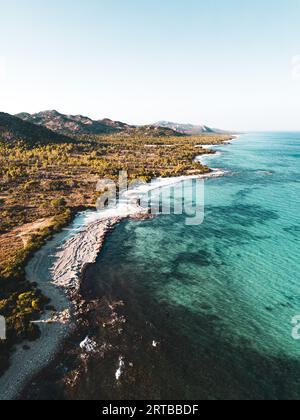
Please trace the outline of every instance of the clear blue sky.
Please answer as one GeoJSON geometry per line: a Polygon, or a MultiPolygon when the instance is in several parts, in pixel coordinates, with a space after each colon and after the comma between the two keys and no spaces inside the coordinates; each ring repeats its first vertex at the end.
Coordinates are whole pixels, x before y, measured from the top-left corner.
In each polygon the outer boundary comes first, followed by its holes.
{"type": "Polygon", "coordinates": [[[134,123],[148,123],[163,119],[181,122],[203,123],[220,128],[249,130],[300,129],[300,78],[292,77],[292,58],[300,54],[300,0],[128,0],[11,0],[1,2],[0,43],[0,110],[12,113],[23,111],[32,112],[53,108],[64,113],[80,113],[96,118],[108,117],[134,123]]]}

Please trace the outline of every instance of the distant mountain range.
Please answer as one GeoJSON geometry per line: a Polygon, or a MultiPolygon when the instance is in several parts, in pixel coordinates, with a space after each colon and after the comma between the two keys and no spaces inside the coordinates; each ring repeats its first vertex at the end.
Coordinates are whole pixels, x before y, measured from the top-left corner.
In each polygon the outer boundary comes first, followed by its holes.
{"type": "Polygon", "coordinates": [[[20,140],[31,146],[39,144],[43,144],[69,142],[77,135],[88,135],[118,134],[121,136],[141,136],[164,137],[175,137],[191,135],[212,134],[230,134],[227,131],[216,129],[203,125],[181,124],[163,121],[150,125],[138,126],[130,125],[119,121],[115,121],[108,119],[96,120],[80,115],[65,115],[53,110],[33,114],[25,113],[21,113],[14,116],[4,113],[0,113],[0,140],[6,142],[14,142],[20,140]]]}
{"type": "Polygon", "coordinates": [[[53,110],[33,114],[25,113],[16,114],[15,117],[19,118],[24,121],[40,126],[42,126],[54,132],[72,137],[75,135],[97,135],[119,133],[123,135],[142,135],[140,136],[150,135],[154,137],[165,136],[181,136],[185,134],[169,127],[162,127],[156,124],[140,126],[130,125],[119,121],[115,121],[108,119],[96,120],[80,115],[65,115],[53,110]]]}
{"type": "Polygon", "coordinates": [[[205,125],[201,125],[183,124],[166,121],[161,121],[154,124],[155,126],[160,127],[168,128],[187,135],[213,134],[231,134],[234,132],[231,132],[219,129],[209,127],[205,125]]]}
{"type": "Polygon", "coordinates": [[[136,126],[130,129],[123,131],[119,132],[122,137],[127,136],[156,137],[182,137],[186,136],[185,134],[181,133],[169,128],[152,125],[145,125],[141,126],[136,126]]]}
{"type": "Polygon", "coordinates": [[[54,110],[46,111],[34,114],[24,113],[17,114],[16,117],[28,122],[41,126],[58,133],[66,135],[78,135],[93,134],[93,135],[114,133],[120,131],[127,130],[134,127],[118,121],[113,121],[109,119],[106,119],[95,121],[87,117],[80,115],[75,116],[62,114],[54,110]]]}
{"type": "Polygon", "coordinates": [[[41,145],[52,143],[63,143],[70,142],[71,139],[63,135],[54,132],[46,128],[41,126],[37,126],[29,122],[23,121],[21,119],[6,113],[0,113],[0,141],[7,143],[13,143],[18,141],[22,141],[30,146],[41,145]]]}

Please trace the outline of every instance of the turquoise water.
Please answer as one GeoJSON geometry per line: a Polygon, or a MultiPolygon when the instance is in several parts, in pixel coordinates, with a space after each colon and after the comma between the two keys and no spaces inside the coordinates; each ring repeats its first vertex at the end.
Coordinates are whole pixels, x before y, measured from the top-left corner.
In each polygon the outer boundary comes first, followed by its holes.
{"type": "MultiPolygon", "coordinates": [[[[292,318],[300,313],[300,216],[300,133],[265,133],[244,135],[230,145],[215,147],[220,153],[205,160],[209,166],[228,170],[225,177],[205,181],[205,220],[201,226],[185,226],[185,216],[162,216],[143,221],[128,221],[121,223],[108,240],[97,262],[95,269],[99,283],[120,285],[127,289],[133,306],[139,301],[137,313],[154,324],[162,340],[161,352],[165,352],[165,362],[170,372],[174,366],[174,377],[167,376],[164,381],[176,387],[177,380],[183,398],[300,398],[300,342],[292,339],[292,318]]],[[[172,397],[162,391],[161,396],[172,397]]]]}

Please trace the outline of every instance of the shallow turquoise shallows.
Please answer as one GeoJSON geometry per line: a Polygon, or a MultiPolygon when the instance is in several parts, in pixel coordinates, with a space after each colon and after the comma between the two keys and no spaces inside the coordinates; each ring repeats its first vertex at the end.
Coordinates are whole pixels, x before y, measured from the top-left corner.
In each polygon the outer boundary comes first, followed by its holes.
{"type": "Polygon", "coordinates": [[[207,165],[228,171],[224,177],[205,181],[205,222],[199,226],[185,226],[185,216],[162,216],[146,221],[128,221],[121,223],[108,240],[97,262],[99,270],[99,281],[107,281],[114,276],[119,276],[138,301],[143,303],[145,314],[168,339],[170,358],[175,365],[182,363],[182,353],[185,357],[186,369],[191,374],[179,379],[185,382],[186,397],[196,397],[196,391],[208,398],[300,398],[300,342],[292,338],[292,318],[300,314],[300,133],[260,133],[243,135],[231,144],[215,147],[221,153],[205,158],[207,165]],[[164,308],[168,315],[161,319],[156,307],[164,308]],[[172,332],[183,340],[171,341],[172,332]],[[190,354],[190,359],[186,362],[186,354],[190,354]],[[197,370],[198,375],[192,373],[192,369],[197,370]],[[201,393],[203,386],[207,391],[201,393]]]}

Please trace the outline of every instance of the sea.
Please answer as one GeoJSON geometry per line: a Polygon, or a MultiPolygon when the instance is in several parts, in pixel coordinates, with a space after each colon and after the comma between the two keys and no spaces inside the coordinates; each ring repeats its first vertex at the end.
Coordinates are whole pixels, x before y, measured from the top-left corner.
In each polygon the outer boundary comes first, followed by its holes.
{"type": "MultiPolygon", "coordinates": [[[[187,225],[185,214],[160,215],[146,220],[123,220],[108,237],[96,263],[87,270],[86,276],[93,289],[93,299],[109,298],[115,305],[120,320],[114,339],[106,335],[111,351],[109,357],[94,357],[86,367],[86,373],[72,397],[104,399],[233,400],[273,400],[300,399],[300,345],[298,328],[300,312],[300,133],[287,132],[277,133],[245,133],[229,144],[214,146],[215,155],[208,155],[203,159],[207,166],[225,171],[224,177],[206,179],[204,187],[204,222],[198,225],[187,225]]],[[[96,328],[87,332],[95,340],[103,340],[103,329],[96,328]]],[[[182,188],[179,182],[174,188],[182,188]]]]}

